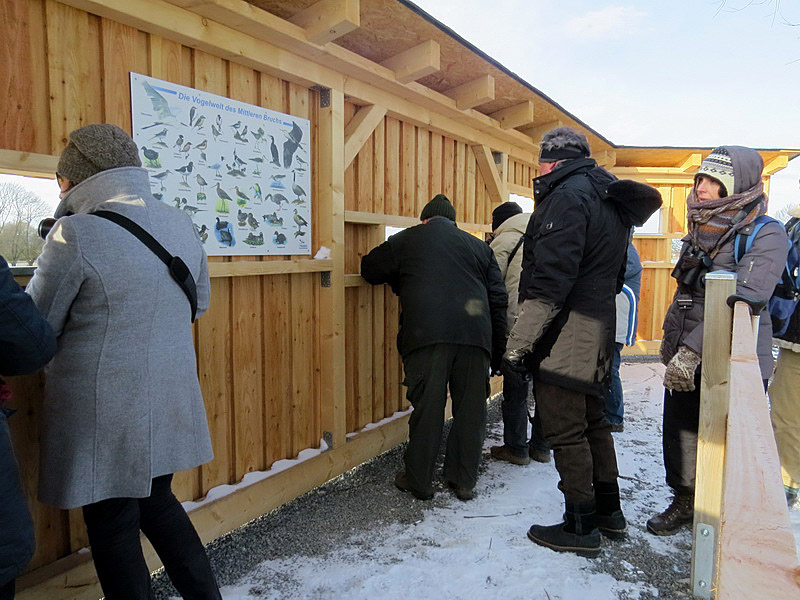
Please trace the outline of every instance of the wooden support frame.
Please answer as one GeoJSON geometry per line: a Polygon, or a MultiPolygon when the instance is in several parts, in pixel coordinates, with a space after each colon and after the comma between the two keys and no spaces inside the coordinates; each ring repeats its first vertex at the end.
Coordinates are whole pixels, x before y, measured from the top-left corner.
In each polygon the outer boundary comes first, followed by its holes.
{"type": "MultiPolygon", "coordinates": [[[[704,314],[703,346],[704,350],[701,375],[701,401],[697,448],[693,533],[695,541],[699,535],[705,538],[714,537],[713,547],[719,538],[723,484],[722,478],[725,455],[726,424],[730,394],[730,369],[732,310],[726,305],[726,299],[736,291],[736,275],[732,273],[708,273],[706,277],[706,290],[704,314]],[[710,533],[703,536],[701,529],[710,533]]],[[[692,588],[696,596],[711,591],[712,581],[708,581],[709,567],[702,564],[707,561],[712,561],[711,573],[717,572],[718,557],[716,551],[712,557],[702,556],[695,543],[692,555],[692,588]]]]}
{"type": "MultiPolygon", "coordinates": [[[[418,217],[411,217],[381,214],[356,211],[345,211],[345,221],[348,223],[353,223],[365,225],[378,225],[396,227],[411,227],[420,224],[418,217]]],[[[474,232],[487,232],[491,231],[491,225],[482,223],[458,223],[459,227],[465,231],[474,232]]]]}
{"type": "Polygon", "coordinates": [[[213,278],[218,277],[229,277],[278,274],[322,272],[328,272],[333,270],[334,261],[330,259],[321,260],[311,259],[294,259],[292,260],[255,261],[236,260],[229,262],[209,262],[209,276],[213,278]]]}
{"type": "Polygon", "coordinates": [[[530,137],[537,146],[541,141],[544,134],[556,128],[564,125],[563,120],[555,120],[532,126],[534,127],[519,129],[522,133],[530,137]]]}
{"type": "Polygon", "coordinates": [[[693,153],[688,156],[678,168],[679,171],[684,172],[697,168],[701,165],[702,161],[702,153],[693,153]]]}
{"type": "Polygon", "coordinates": [[[609,169],[615,166],[616,162],[616,151],[602,151],[597,153],[592,154],[592,158],[594,158],[598,165],[598,166],[609,169]]]}
{"type": "Polygon", "coordinates": [[[6,173],[30,176],[40,176],[50,178],[55,178],[55,173],[59,157],[46,154],[40,154],[0,149],[0,170],[6,173]]]}
{"type": "Polygon", "coordinates": [[[345,169],[350,166],[358,153],[377,127],[383,120],[387,112],[386,109],[375,105],[361,107],[353,118],[348,123],[344,131],[344,165],[345,169]]]}
{"type": "Polygon", "coordinates": [[[417,80],[425,76],[440,70],[440,47],[438,43],[432,40],[428,40],[379,63],[384,67],[393,71],[397,81],[404,84],[417,80]]]}
{"type": "Polygon", "coordinates": [[[488,74],[472,80],[446,91],[445,95],[456,101],[456,105],[459,109],[464,110],[489,102],[495,99],[495,78],[488,74]]]}
{"type": "Polygon", "coordinates": [[[501,177],[496,166],[492,152],[487,146],[479,145],[470,146],[476,158],[478,167],[488,191],[493,205],[496,205],[505,202],[507,198],[507,193],[504,182],[501,177]]]}
{"type": "Polygon", "coordinates": [[[788,166],[788,162],[789,158],[785,155],[779,155],[774,158],[767,163],[764,167],[763,172],[763,176],[769,176],[776,172],[788,166]]]}
{"type": "Polygon", "coordinates": [[[490,116],[498,121],[502,129],[512,129],[526,125],[534,122],[534,105],[532,101],[528,100],[527,101],[514,105],[490,114],[490,116]]]}
{"type": "Polygon", "coordinates": [[[360,0],[320,0],[314,4],[306,8],[288,19],[292,23],[304,29],[308,40],[313,43],[321,45],[332,41],[360,27],[360,0]]]}

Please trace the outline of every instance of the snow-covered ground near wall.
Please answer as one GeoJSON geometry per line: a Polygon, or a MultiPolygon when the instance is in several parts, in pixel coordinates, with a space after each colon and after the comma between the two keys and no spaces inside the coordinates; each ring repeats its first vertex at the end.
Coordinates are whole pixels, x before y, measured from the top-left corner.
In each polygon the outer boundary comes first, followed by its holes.
{"type": "MultiPolygon", "coordinates": [[[[690,599],[688,574],[691,540],[688,528],[674,536],[659,538],[645,532],[645,520],[665,507],[670,497],[664,481],[661,453],[662,365],[649,363],[622,364],[626,411],[625,433],[615,434],[621,476],[620,483],[624,510],[629,522],[628,539],[613,543],[606,540],[600,558],[591,560],[550,551],[532,544],[524,535],[532,523],[553,524],[561,519],[562,497],[557,488],[558,477],[552,462],[521,467],[488,459],[477,486],[478,498],[465,504],[456,500],[430,503],[416,522],[388,522],[367,531],[355,531],[333,549],[320,553],[300,553],[262,562],[237,583],[222,588],[224,600],[305,599],[347,598],[351,600],[426,598],[457,599],[626,600],[660,598],[677,600],[690,599]]],[[[501,425],[495,424],[488,430],[485,451],[502,437],[501,425]]],[[[796,534],[800,540],[800,511],[791,513],[796,534]]],[[[389,498],[397,502],[419,502],[399,492],[389,498]]],[[[441,488],[437,495],[448,496],[449,492],[441,488]]]]}

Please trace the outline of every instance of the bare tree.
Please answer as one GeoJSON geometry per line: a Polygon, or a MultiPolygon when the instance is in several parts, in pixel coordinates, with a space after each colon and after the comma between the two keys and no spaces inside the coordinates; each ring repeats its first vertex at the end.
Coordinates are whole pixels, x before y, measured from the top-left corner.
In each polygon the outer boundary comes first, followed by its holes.
{"type": "Polygon", "coordinates": [[[32,262],[40,252],[42,245],[36,231],[38,220],[47,215],[49,211],[48,206],[39,196],[16,183],[0,183],[0,253],[12,264],[22,261],[32,262]]]}
{"type": "Polygon", "coordinates": [[[792,216],[790,213],[800,208],[800,203],[795,203],[784,206],[771,215],[774,218],[783,223],[787,222],[792,216]]]}

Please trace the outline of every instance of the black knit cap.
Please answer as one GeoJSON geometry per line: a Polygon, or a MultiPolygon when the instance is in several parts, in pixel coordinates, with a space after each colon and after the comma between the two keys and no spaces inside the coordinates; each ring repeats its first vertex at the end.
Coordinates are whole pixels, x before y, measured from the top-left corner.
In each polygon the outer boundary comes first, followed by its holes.
{"type": "Polygon", "coordinates": [[[423,221],[435,216],[443,216],[455,222],[456,220],[456,213],[455,209],[447,197],[442,194],[437,194],[434,198],[427,203],[420,214],[420,220],[423,221]]]}
{"type": "Polygon", "coordinates": [[[492,231],[494,231],[503,223],[508,219],[523,212],[521,207],[515,202],[507,201],[496,207],[492,212],[492,231]]]}

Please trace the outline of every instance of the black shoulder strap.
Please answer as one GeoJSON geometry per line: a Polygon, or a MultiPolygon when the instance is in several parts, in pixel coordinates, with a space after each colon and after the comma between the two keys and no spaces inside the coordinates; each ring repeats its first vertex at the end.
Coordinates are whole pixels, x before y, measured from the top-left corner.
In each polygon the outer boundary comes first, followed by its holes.
{"type": "Polygon", "coordinates": [[[515,255],[524,241],[524,234],[519,237],[520,238],[512,251],[509,255],[507,262],[507,267],[509,266],[515,255]]]}
{"type": "Polygon", "coordinates": [[[170,274],[186,295],[191,307],[191,321],[195,321],[197,309],[197,294],[195,282],[187,266],[180,257],[171,255],[153,236],[132,220],[118,213],[107,211],[96,211],[91,214],[111,221],[127,230],[136,237],[146,246],[163,262],[167,265],[170,274]]]}

